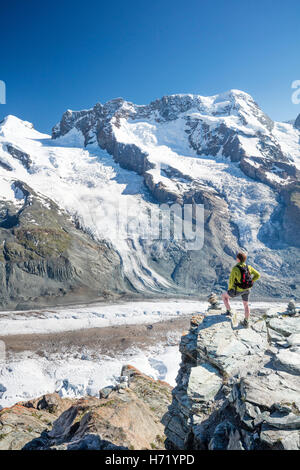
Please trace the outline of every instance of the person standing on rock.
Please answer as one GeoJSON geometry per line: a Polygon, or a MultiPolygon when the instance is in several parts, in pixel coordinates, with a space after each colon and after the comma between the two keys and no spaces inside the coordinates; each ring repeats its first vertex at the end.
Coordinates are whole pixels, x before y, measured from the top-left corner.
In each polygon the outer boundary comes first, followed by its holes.
{"type": "Polygon", "coordinates": [[[222,294],[222,299],[225,305],[226,309],[225,315],[231,315],[232,313],[229,300],[230,298],[234,298],[240,295],[242,299],[244,307],[245,317],[241,324],[247,328],[249,327],[250,315],[249,303],[248,302],[251,289],[255,281],[257,281],[260,277],[260,273],[251,266],[246,264],[247,255],[242,252],[238,252],[236,260],[237,260],[237,263],[232,269],[229,280],[228,291],[222,294]]]}

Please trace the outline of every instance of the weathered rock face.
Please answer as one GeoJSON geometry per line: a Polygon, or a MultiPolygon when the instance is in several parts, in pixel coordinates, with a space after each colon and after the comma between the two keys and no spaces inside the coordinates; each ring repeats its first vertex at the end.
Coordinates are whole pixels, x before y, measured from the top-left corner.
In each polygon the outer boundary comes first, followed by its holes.
{"type": "Polygon", "coordinates": [[[7,150],[10,155],[17,160],[28,170],[30,167],[32,163],[32,161],[29,154],[18,149],[13,146],[8,144],[6,147],[7,147],[7,150]]]}
{"type": "Polygon", "coordinates": [[[240,167],[247,176],[267,184],[280,192],[287,189],[281,184],[288,179],[290,187],[299,180],[300,173],[296,166],[287,160],[276,161],[276,160],[257,157],[249,158],[245,157],[240,160],[240,167]],[[276,169],[280,177],[274,179],[273,169],[276,169]]]}
{"type": "Polygon", "coordinates": [[[0,286],[1,290],[0,307],[20,309],[40,305],[58,304],[66,302],[71,298],[81,300],[118,295],[129,291],[130,287],[123,275],[120,258],[106,243],[96,243],[88,235],[77,229],[68,216],[60,210],[54,202],[46,198],[42,198],[24,183],[16,181],[14,185],[20,196],[20,206],[16,207],[12,204],[4,201],[0,202],[0,286]]]}
{"type": "Polygon", "coordinates": [[[2,159],[0,159],[0,167],[7,171],[13,171],[13,168],[6,162],[2,159]]]}
{"type": "Polygon", "coordinates": [[[300,449],[300,349],[299,344],[300,316],[286,317],[271,309],[263,313],[252,314],[251,328],[246,329],[238,325],[238,321],[243,316],[239,314],[231,320],[212,311],[197,320],[199,325],[192,324],[189,332],[182,337],[180,348],[182,355],[182,361],[177,379],[177,385],[173,391],[173,401],[163,420],[167,439],[166,446],[170,449],[250,450],[275,449],[300,449]]]}
{"type": "Polygon", "coordinates": [[[10,408],[0,410],[0,450],[43,450],[48,449],[71,450],[155,449],[163,449],[165,439],[164,428],[160,421],[171,400],[171,387],[163,382],[156,381],[142,374],[135,368],[128,366],[123,368],[121,379],[130,376],[129,386],[125,386],[123,381],[104,398],[87,397],[80,399],[63,399],[56,393],[44,396],[28,402],[19,403],[10,408]]]}

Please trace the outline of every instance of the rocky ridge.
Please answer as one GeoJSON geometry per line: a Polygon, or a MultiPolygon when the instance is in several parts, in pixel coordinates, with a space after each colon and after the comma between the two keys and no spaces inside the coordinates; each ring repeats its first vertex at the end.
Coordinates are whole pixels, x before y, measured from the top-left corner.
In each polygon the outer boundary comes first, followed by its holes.
{"type": "Polygon", "coordinates": [[[114,387],[107,387],[99,392],[100,398],[92,397],[85,397],[80,399],[62,398],[56,393],[45,395],[39,398],[25,402],[18,403],[12,407],[0,410],[0,450],[48,450],[52,449],[63,450],[72,450],[163,449],[165,439],[164,428],[160,420],[166,411],[171,399],[171,387],[164,382],[156,381],[146,376],[131,366],[123,366],[119,385],[114,387]]]}
{"type": "Polygon", "coordinates": [[[289,316],[272,309],[252,314],[251,328],[247,329],[240,327],[238,321],[242,319],[242,314],[237,314],[233,320],[220,315],[218,311],[212,310],[206,314],[200,315],[192,321],[190,330],[182,338],[180,346],[182,361],[177,378],[177,385],[173,390],[172,404],[163,419],[167,438],[166,445],[167,449],[254,450],[271,449],[300,450],[300,315],[289,316]]]}
{"type": "MultiPolygon", "coordinates": [[[[191,194],[186,195],[178,185],[175,194],[168,190],[163,181],[156,183],[152,170],[157,166],[154,157],[142,147],[141,142],[130,143],[130,136],[127,143],[120,136],[119,129],[124,125],[124,121],[134,122],[142,121],[163,124],[181,119],[181,125],[186,133],[190,147],[199,155],[228,157],[232,162],[240,162],[241,168],[246,175],[279,189],[286,184],[290,185],[299,180],[299,172],[289,153],[283,150],[278,133],[274,132],[275,124],[260,108],[250,95],[239,90],[230,90],[229,92],[209,97],[197,95],[170,95],[154,101],[147,105],[136,105],[121,98],[114,99],[104,104],[98,103],[90,110],[76,111],[69,110],[64,113],[60,122],[53,127],[52,134],[53,139],[61,137],[76,129],[83,134],[85,145],[96,142],[110,153],[123,166],[145,176],[146,184],[157,199],[161,202],[190,198],[191,194]],[[248,146],[252,139],[254,144],[251,150],[248,146]]],[[[187,175],[169,166],[168,170],[177,178],[190,179],[187,175]]],[[[298,129],[299,115],[294,124],[294,128],[298,129]]],[[[199,184],[199,191],[205,189],[199,184]]]]}

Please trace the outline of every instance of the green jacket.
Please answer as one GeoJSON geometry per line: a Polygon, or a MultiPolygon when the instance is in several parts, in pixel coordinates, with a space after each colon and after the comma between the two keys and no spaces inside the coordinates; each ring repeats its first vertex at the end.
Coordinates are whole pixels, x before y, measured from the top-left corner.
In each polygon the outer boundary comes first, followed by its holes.
{"type": "MultiPolygon", "coordinates": [[[[236,287],[235,284],[236,282],[239,283],[241,282],[241,273],[238,267],[239,266],[246,266],[246,263],[237,263],[233,268],[230,275],[229,281],[228,290],[235,289],[240,292],[246,290],[239,287],[236,287]]],[[[252,266],[248,265],[249,271],[251,275],[254,282],[258,280],[260,277],[260,273],[253,268],[252,266]]]]}

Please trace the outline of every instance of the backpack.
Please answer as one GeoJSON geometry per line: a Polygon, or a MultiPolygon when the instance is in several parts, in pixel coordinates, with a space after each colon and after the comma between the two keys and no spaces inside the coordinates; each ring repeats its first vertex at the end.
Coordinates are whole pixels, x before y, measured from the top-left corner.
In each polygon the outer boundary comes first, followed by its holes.
{"type": "Polygon", "coordinates": [[[241,282],[239,283],[236,282],[236,286],[242,289],[248,289],[252,287],[253,286],[253,282],[249,269],[248,265],[244,266],[241,266],[237,265],[241,273],[241,282]]]}

